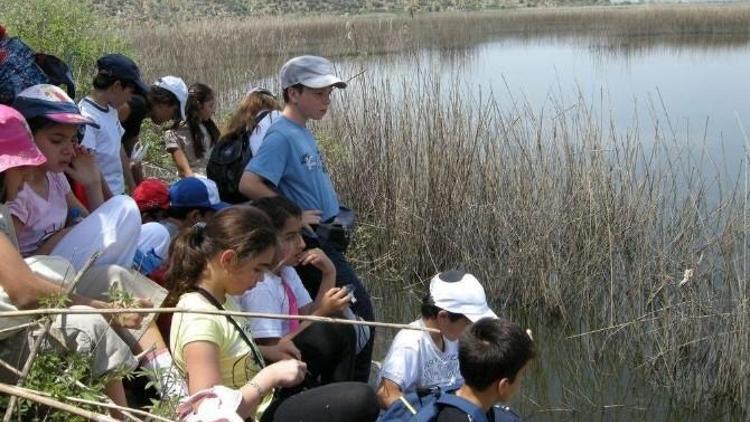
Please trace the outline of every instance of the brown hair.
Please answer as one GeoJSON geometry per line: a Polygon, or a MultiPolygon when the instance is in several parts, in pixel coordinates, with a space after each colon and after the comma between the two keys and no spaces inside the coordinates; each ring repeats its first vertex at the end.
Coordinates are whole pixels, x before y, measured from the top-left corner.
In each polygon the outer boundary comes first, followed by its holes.
{"type": "Polygon", "coordinates": [[[228,120],[223,132],[222,138],[237,138],[243,130],[252,130],[257,124],[256,117],[262,110],[281,110],[282,108],[278,101],[269,93],[261,91],[256,91],[246,96],[238,107],[228,120]]]}
{"type": "Polygon", "coordinates": [[[257,208],[246,205],[236,205],[220,211],[210,218],[206,224],[199,223],[184,231],[173,242],[170,249],[170,264],[166,276],[167,285],[170,293],[165,302],[169,306],[174,306],[182,294],[193,290],[195,285],[199,280],[208,260],[225,250],[230,249],[235,251],[239,260],[250,258],[276,245],[276,232],[267,216],[257,208]]]}
{"type": "Polygon", "coordinates": [[[215,99],[213,90],[207,85],[200,83],[195,83],[189,87],[186,107],[185,111],[186,115],[185,123],[188,127],[193,140],[193,147],[195,155],[198,159],[202,159],[205,153],[204,143],[204,135],[200,128],[200,124],[203,123],[211,138],[209,144],[212,148],[218,140],[220,135],[218,128],[214,121],[210,118],[205,121],[201,121],[200,116],[200,112],[201,108],[205,103],[215,99]]]}

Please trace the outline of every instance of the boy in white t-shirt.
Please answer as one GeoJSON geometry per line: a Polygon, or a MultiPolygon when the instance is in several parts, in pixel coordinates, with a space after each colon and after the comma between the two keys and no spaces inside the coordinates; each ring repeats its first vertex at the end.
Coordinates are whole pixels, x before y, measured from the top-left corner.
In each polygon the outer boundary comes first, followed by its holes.
{"type": "Polygon", "coordinates": [[[125,187],[126,171],[129,179],[132,179],[129,166],[123,166],[123,162],[129,162],[122,147],[121,140],[124,130],[119,120],[117,107],[127,103],[133,93],[145,94],[148,89],[147,85],[141,80],[139,69],[132,60],[122,54],[108,54],[97,60],[97,73],[93,81],[94,92],[80,101],[79,106],[81,114],[94,120],[99,128],[90,127],[86,129],[81,145],[95,152],[97,164],[112,195],[117,195],[125,193],[125,187]]]}
{"type": "Polygon", "coordinates": [[[429,293],[424,296],[421,308],[422,317],[409,325],[413,326],[439,329],[440,333],[411,330],[401,330],[394,339],[382,366],[380,383],[377,392],[381,407],[386,410],[403,395],[414,392],[428,393],[437,390],[453,390],[459,388],[463,383],[458,364],[458,338],[468,325],[484,317],[498,318],[488,306],[484,289],[473,275],[459,271],[448,271],[436,275],[431,280],[429,293]]]}

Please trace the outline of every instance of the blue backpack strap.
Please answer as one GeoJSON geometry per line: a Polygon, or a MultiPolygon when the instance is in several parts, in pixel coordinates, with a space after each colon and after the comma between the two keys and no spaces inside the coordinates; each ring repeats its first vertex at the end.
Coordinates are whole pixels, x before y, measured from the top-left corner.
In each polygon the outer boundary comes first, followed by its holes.
{"type": "Polygon", "coordinates": [[[467,414],[471,419],[472,422],[489,422],[485,413],[476,405],[454,394],[449,394],[445,393],[439,397],[436,403],[438,407],[445,406],[451,406],[456,408],[467,414]]]}
{"type": "MultiPolygon", "coordinates": [[[[404,399],[408,402],[410,406],[418,412],[417,415],[413,415],[409,409],[404,405],[403,401],[399,400],[395,401],[391,406],[382,413],[378,419],[378,422],[401,421],[407,421],[412,420],[424,409],[433,407],[436,401],[439,396],[439,392],[434,393],[422,394],[421,395],[415,392],[411,392],[404,395],[404,399]]],[[[422,419],[415,419],[421,421],[422,419]]]]}

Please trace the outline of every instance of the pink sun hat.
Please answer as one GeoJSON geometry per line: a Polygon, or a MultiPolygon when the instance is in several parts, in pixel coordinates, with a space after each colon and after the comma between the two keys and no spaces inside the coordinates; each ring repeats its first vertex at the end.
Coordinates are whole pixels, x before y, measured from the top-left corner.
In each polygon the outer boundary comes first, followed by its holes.
{"type": "Polygon", "coordinates": [[[12,105],[17,110],[28,120],[37,117],[44,117],[55,122],[66,124],[73,124],[77,125],[84,124],[99,128],[99,125],[94,122],[94,120],[82,115],[78,107],[72,99],[60,88],[56,86],[48,84],[38,84],[25,89],[18,94],[12,105]]]}
{"type": "Polygon", "coordinates": [[[23,166],[37,166],[46,162],[46,158],[38,149],[34,143],[30,129],[23,116],[16,110],[10,107],[4,105],[0,105],[0,173],[11,168],[23,166]]]}

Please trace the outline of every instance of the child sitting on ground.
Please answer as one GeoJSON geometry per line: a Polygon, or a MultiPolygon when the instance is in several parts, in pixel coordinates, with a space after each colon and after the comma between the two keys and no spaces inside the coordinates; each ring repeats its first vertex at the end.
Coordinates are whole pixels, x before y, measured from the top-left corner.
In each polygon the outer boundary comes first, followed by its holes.
{"type": "Polygon", "coordinates": [[[77,133],[80,125],[96,125],[93,120],[82,115],[73,101],[57,86],[43,84],[33,86],[21,92],[14,101],[14,107],[27,119],[34,137],[34,142],[47,159],[45,164],[28,170],[22,178],[10,178],[6,180],[8,207],[13,217],[22,255],[57,255],[68,259],[78,270],[94,252],[102,252],[95,265],[113,264],[128,268],[132,265],[141,227],[140,220],[135,203],[127,196],[116,196],[102,204],[100,177],[91,155],[78,145],[77,133]],[[65,174],[86,186],[90,186],[89,203],[97,207],[91,215],[72,193],[65,174]]]}
{"type": "Polygon", "coordinates": [[[400,397],[408,394],[427,395],[438,390],[449,391],[457,389],[463,382],[459,369],[457,340],[467,325],[485,317],[497,318],[495,314],[487,305],[484,289],[473,275],[459,271],[451,271],[438,274],[432,278],[428,294],[424,296],[421,308],[422,317],[409,325],[437,329],[439,333],[410,330],[401,330],[394,339],[382,366],[380,383],[377,392],[381,407],[386,410],[394,404],[398,405],[400,397]]]}
{"type": "Polygon", "coordinates": [[[460,371],[464,379],[464,385],[453,394],[443,392],[432,405],[423,407],[412,420],[423,422],[490,422],[509,422],[520,421],[520,417],[507,407],[496,406],[500,403],[508,403],[521,387],[529,362],[535,356],[533,340],[516,324],[503,319],[484,318],[476,322],[464,332],[460,339],[459,354],[460,371]]]}
{"type": "MultiPolygon", "coordinates": [[[[349,306],[350,294],[344,289],[335,287],[335,266],[319,248],[304,250],[305,244],[302,238],[302,210],[289,200],[278,196],[253,201],[253,205],[267,214],[276,230],[280,248],[277,254],[278,262],[271,271],[265,273],[262,280],[252,289],[244,293],[240,299],[241,309],[251,312],[272,313],[294,315],[338,316],[349,306]],[[294,269],[294,265],[313,265],[323,273],[323,281],[314,302],[294,269]]],[[[252,318],[249,322],[249,327],[257,343],[262,346],[273,346],[291,342],[308,366],[312,378],[307,381],[325,383],[352,380],[355,351],[355,332],[352,326],[305,321],[252,318]]],[[[264,357],[271,361],[280,360],[276,357],[267,355],[264,348],[264,357]]]]}

